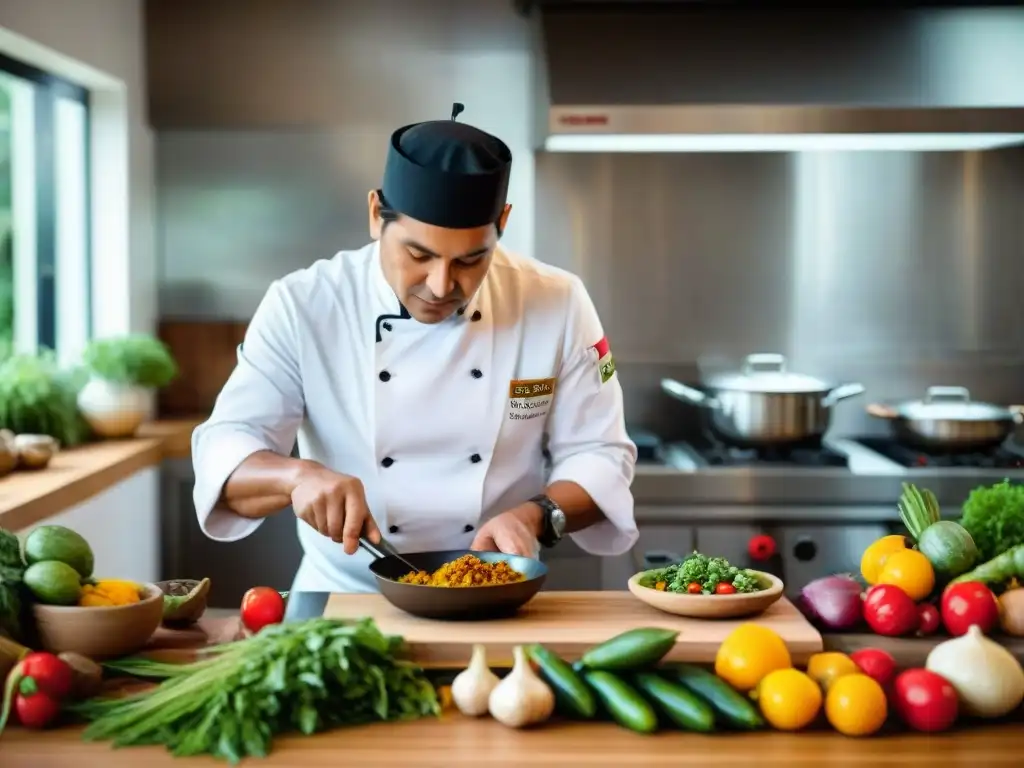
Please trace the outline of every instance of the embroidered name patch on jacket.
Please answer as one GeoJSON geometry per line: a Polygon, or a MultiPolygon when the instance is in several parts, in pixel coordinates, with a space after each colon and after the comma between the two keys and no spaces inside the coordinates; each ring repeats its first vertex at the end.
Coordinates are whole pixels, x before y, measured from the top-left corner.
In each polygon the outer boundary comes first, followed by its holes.
{"type": "Polygon", "coordinates": [[[509,386],[509,420],[523,420],[536,418],[545,415],[551,407],[556,385],[556,378],[544,378],[546,379],[512,380],[509,386]]]}
{"type": "Polygon", "coordinates": [[[607,337],[603,337],[591,348],[596,352],[597,363],[602,384],[606,383],[615,373],[616,369],[614,360],[607,337]]]}

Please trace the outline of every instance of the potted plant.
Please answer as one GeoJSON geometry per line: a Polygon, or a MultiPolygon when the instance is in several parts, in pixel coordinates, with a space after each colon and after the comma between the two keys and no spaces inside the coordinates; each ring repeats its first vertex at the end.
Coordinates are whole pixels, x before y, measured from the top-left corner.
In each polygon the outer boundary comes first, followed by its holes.
{"type": "Polygon", "coordinates": [[[95,340],[88,345],[83,356],[84,365],[89,375],[88,381],[78,394],[78,408],[95,433],[103,438],[120,438],[133,436],[138,428],[152,414],[155,390],[167,385],[177,374],[178,368],[166,345],[150,335],[137,334],[127,336],[95,340]]]}
{"type": "Polygon", "coordinates": [[[81,382],[72,372],[60,370],[51,354],[36,355],[16,354],[7,357],[0,362],[0,429],[9,430],[17,435],[45,435],[53,438],[62,446],[74,446],[89,439],[89,428],[78,411],[76,398],[81,382]]]}

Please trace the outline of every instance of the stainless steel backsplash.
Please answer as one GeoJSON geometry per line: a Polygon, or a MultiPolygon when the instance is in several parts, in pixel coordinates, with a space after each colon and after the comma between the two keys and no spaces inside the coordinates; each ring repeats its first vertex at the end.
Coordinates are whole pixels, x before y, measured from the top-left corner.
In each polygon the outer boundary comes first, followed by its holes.
{"type": "Polygon", "coordinates": [[[846,433],[882,430],[862,409],[871,400],[919,397],[930,384],[967,385],[975,397],[1005,403],[1024,401],[1024,315],[1020,301],[1024,284],[1024,149],[956,153],[634,154],[537,154],[535,256],[579,273],[588,285],[609,335],[625,390],[629,422],[672,436],[683,434],[695,425],[693,408],[669,400],[657,387],[663,375],[699,381],[700,371],[738,364],[750,352],[784,352],[794,368],[831,379],[863,381],[869,394],[838,407],[835,428],[846,433]]]}

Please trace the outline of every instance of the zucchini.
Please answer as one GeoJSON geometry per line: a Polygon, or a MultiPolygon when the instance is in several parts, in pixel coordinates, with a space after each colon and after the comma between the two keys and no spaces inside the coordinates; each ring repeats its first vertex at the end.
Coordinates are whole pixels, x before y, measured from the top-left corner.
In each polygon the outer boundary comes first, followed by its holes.
{"type": "Polygon", "coordinates": [[[660,628],[638,628],[620,634],[590,649],[584,653],[581,659],[582,666],[588,669],[610,671],[630,671],[652,666],[661,660],[675,645],[679,632],[660,628]]]}
{"type": "Polygon", "coordinates": [[[556,654],[541,645],[531,645],[528,650],[529,656],[537,665],[543,678],[553,690],[559,710],[564,714],[592,720],[597,714],[597,701],[591,690],[569,664],[556,654]]]}
{"type": "Polygon", "coordinates": [[[755,730],[764,727],[764,720],[752,703],[725,682],[709,671],[696,666],[685,664],[675,664],[664,671],[692,692],[708,702],[715,711],[717,721],[735,728],[745,730],[755,730]]]}
{"type": "Polygon", "coordinates": [[[585,682],[593,689],[604,708],[617,724],[635,732],[647,734],[655,732],[658,726],[657,714],[651,705],[635,690],[625,682],[610,672],[599,670],[588,670],[583,673],[585,682]]]}
{"type": "Polygon", "coordinates": [[[653,673],[638,673],[633,680],[640,691],[653,701],[656,707],[670,720],[682,729],[707,733],[714,730],[715,716],[713,709],[704,701],[684,686],[653,673]]]}

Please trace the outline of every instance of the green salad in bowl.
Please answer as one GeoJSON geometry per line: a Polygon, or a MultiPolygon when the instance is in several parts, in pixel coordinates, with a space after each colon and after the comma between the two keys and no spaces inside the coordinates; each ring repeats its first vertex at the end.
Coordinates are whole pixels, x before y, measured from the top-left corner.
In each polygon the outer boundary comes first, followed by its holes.
{"type": "Polygon", "coordinates": [[[639,580],[641,586],[668,593],[699,595],[718,595],[756,593],[767,589],[770,585],[755,571],[737,568],[721,557],[708,557],[695,551],[692,555],[680,562],[661,568],[645,571],[639,580]]]}

